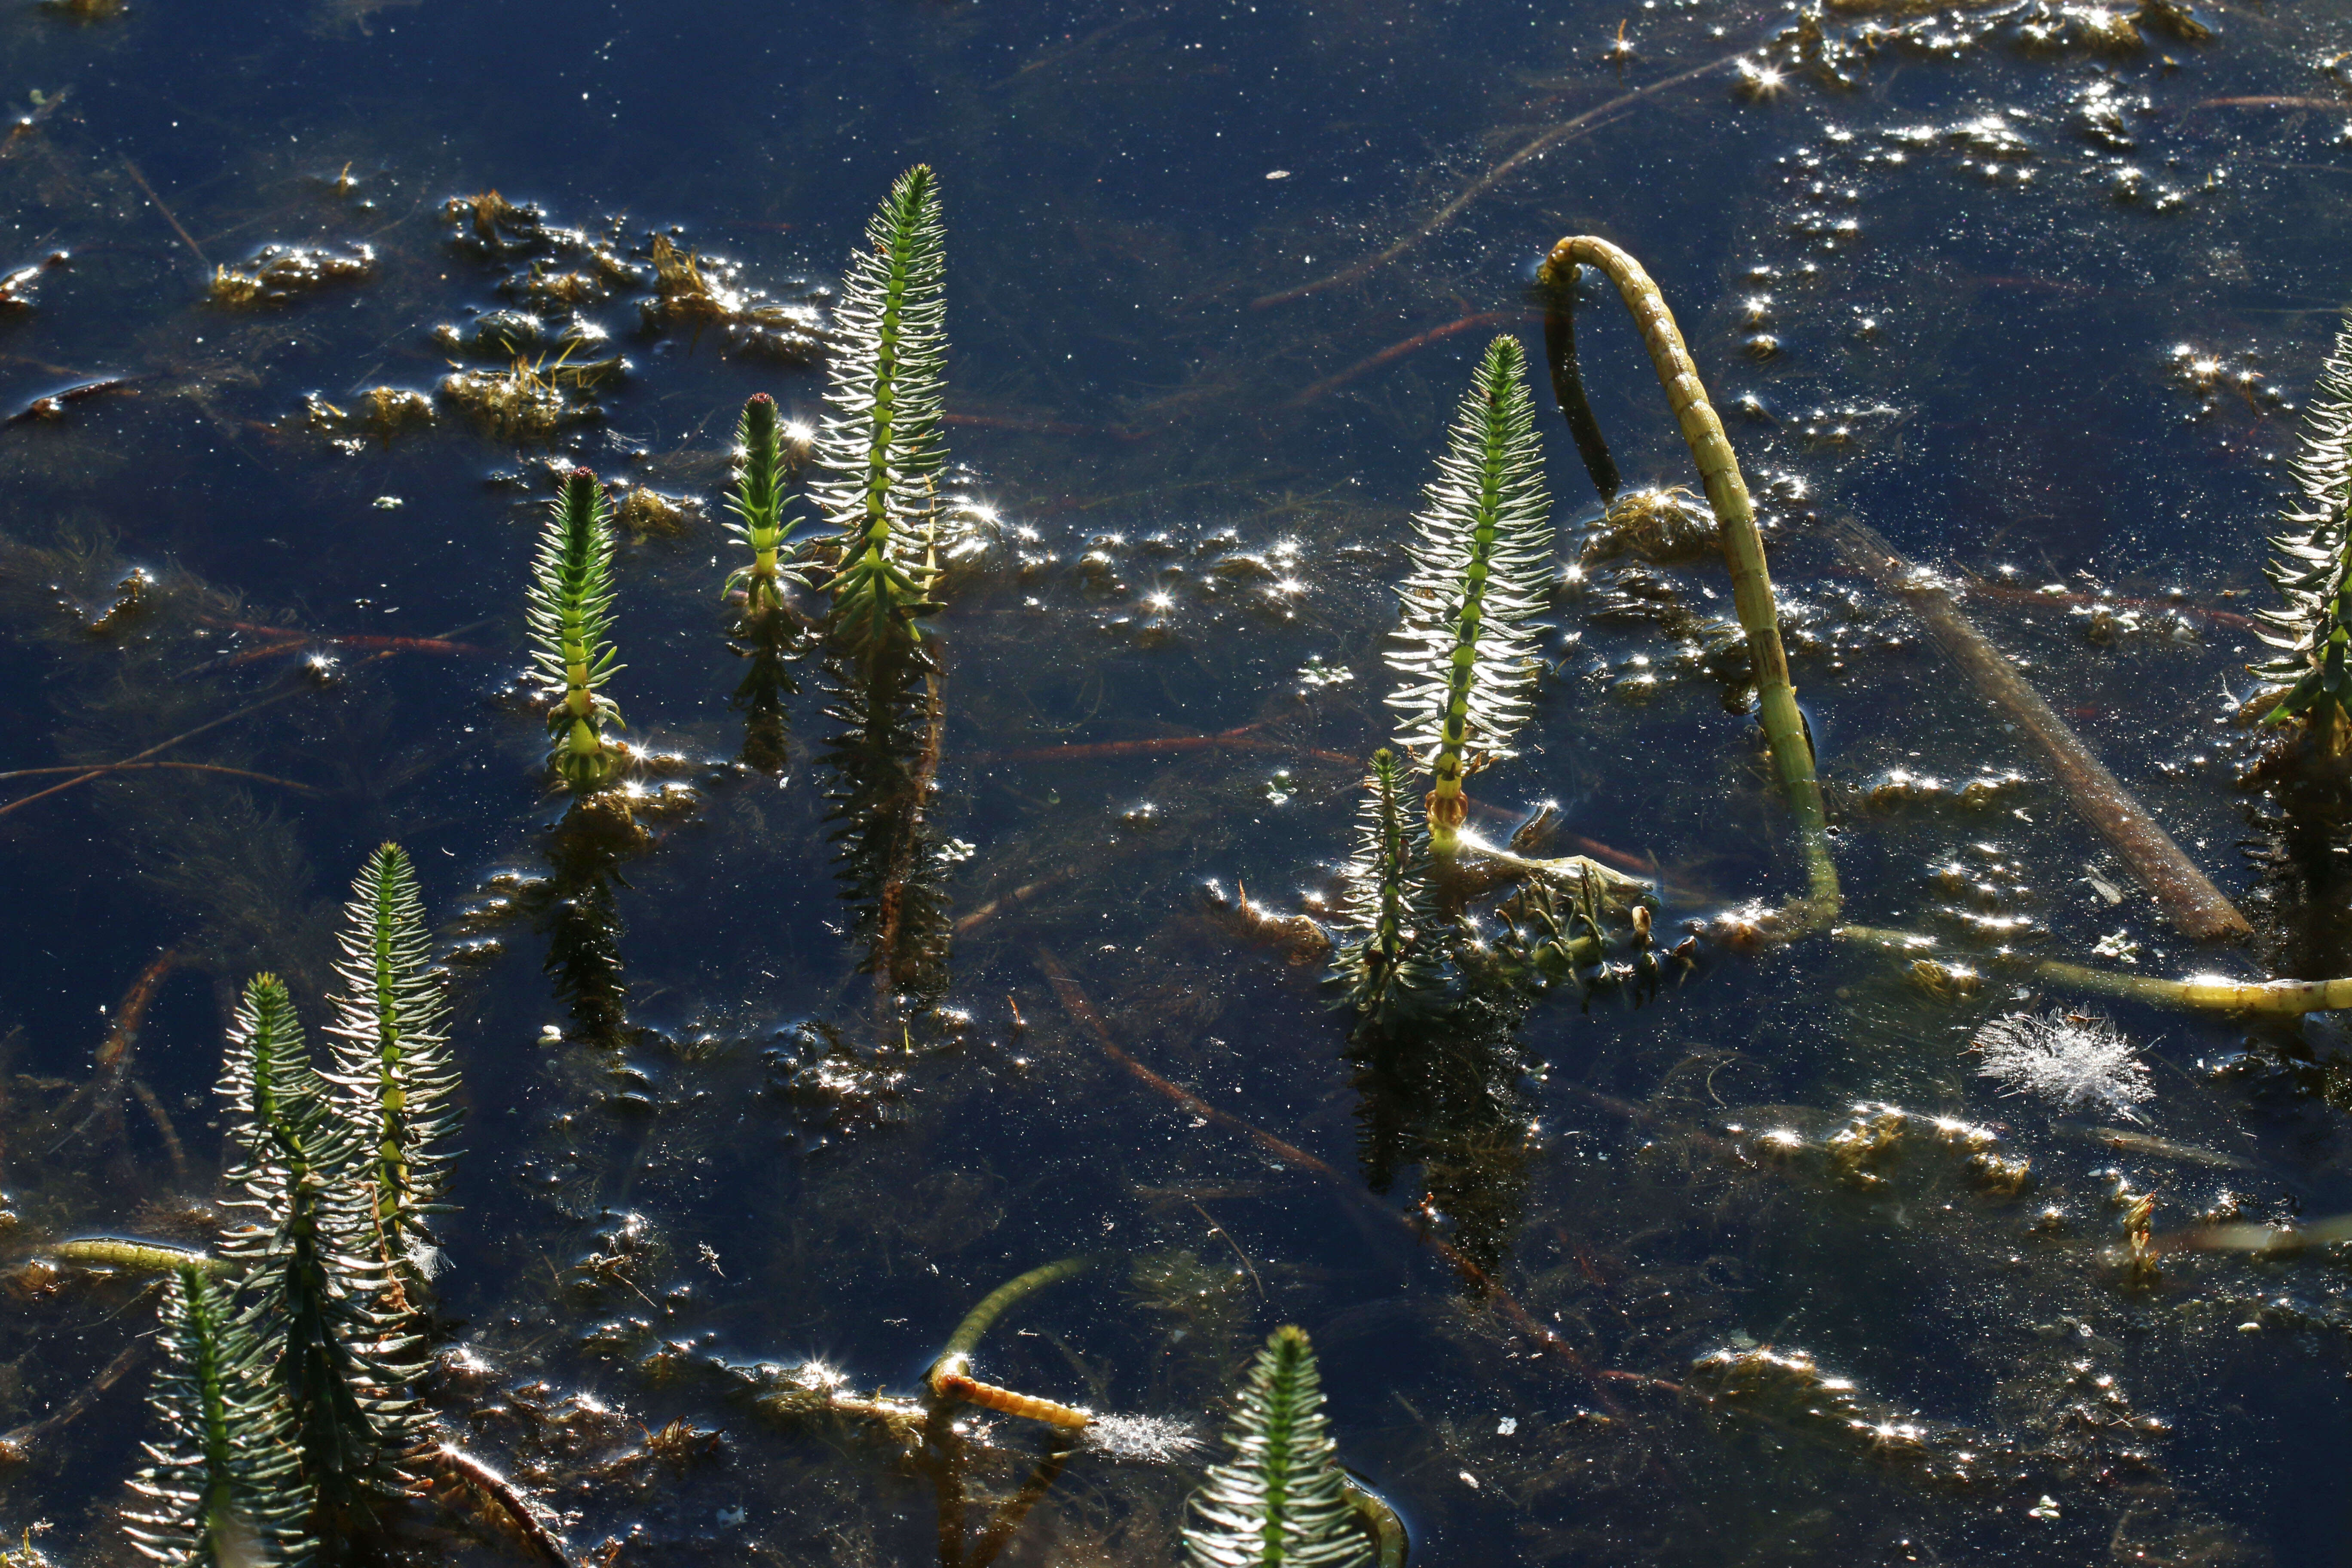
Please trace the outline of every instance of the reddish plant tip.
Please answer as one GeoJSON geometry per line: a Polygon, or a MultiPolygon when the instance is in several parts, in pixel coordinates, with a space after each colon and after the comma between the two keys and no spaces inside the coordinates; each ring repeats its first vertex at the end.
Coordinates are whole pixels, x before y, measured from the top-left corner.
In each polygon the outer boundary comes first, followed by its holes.
{"type": "Polygon", "coordinates": [[[592,484],[596,483],[596,476],[592,470],[581,466],[572,470],[568,477],[571,482],[584,482],[592,484]]]}
{"type": "Polygon", "coordinates": [[[748,400],[750,404],[767,405],[772,405],[773,400],[771,395],[761,392],[751,395],[748,400]]]}

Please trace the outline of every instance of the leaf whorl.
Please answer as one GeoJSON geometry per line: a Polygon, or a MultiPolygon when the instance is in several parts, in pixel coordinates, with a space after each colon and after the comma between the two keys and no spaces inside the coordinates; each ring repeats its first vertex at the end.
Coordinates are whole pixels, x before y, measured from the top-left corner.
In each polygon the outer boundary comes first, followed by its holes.
{"type": "Polygon", "coordinates": [[[1524,353],[1515,337],[1491,343],[1458,410],[1409,548],[1412,568],[1400,591],[1403,617],[1385,658],[1402,683],[1387,700],[1399,720],[1398,744],[1423,769],[1443,753],[1461,756],[1465,772],[1511,755],[1509,741],[1528,714],[1528,693],[1537,668],[1534,619],[1549,596],[1551,532],[1524,353]]]}

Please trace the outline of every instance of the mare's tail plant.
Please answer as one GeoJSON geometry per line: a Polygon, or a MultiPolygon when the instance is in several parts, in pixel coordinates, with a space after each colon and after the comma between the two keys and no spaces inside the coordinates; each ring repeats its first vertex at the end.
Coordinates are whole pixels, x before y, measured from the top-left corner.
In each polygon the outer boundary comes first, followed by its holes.
{"type": "Polygon", "coordinates": [[[1387,700],[1399,715],[1401,745],[1434,776],[1426,808],[1431,847],[1441,862],[1451,862],[1468,806],[1462,785],[1467,773],[1510,755],[1509,741],[1528,714],[1528,693],[1536,674],[1535,634],[1528,623],[1546,603],[1551,534],[1523,350],[1507,335],[1489,345],[1460,408],[1416,526],[1412,571],[1402,589],[1404,618],[1387,659],[1406,683],[1387,700]]]}
{"type": "Polygon", "coordinates": [[[277,976],[262,973],[249,982],[236,1016],[218,1089],[240,1119],[232,1134],[228,1205],[252,1216],[223,1237],[222,1252],[241,1266],[257,1298],[240,1321],[258,1333],[289,1407],[306,1482],[317,1489],[326,1521],[339,1528],[401,1483],[395,1465],[421,1436],[422,1417],[403,1386],[420,1370],[386,1299],[391,1289],[375,1237],[367,1148],[341,1117],[327,1083],[314,1068],[288,991],[277,976]]]}
{"type": "Polygon", "coordinates": [[[161,1304],[158,1341],[166,1360],[149,1395],[164,1439],[142,1446],[151,1463],[130,1484],[142,1501],[125,1513],[126,1531],[139,1552],[171,1568],[297,1568],[308,1563],[313,1547],[304,1526],[313,1495],[304,1482],[283,1394],[268,1374],[262,1339],[237,1310],[233,1288],[215,1280],[204,1268],[187,1262],[167,1279],[161,1304]]]}
{"type": "Polygon", "coordinates": [[[1339,923],[1348,933],[1333,953],[1333,978],[1347,988],[1347,999],[1375,1029],[1423,1012],[1434,1005],[1445,982],[1440,945],[1441,918],[1429,885],[1428,833],[1404,794],[1403,771],[1393,752],[1385,748],[1375,752],[1360,811],[1357,852],[1347,871],[1348,885],[1339,923]]]}
{"type": "Polygon", "coordinates": [[[762,392],[749,398],[741,414],[736,432],[737,465],[735,491],[727,503],[739,521],[729,525],[729,533],[751,552],[752,560],[730,575],[727,590],[741,589],[745,595],[745,620],[753,624],[782,610],[780,552],[797,523],[786,515],[783,488],[786,472],[781,416],[772,397],[762,392]]]}
{"type": "Polygon", "coordinates": [[[1370,1561],[1370,1541],[1351,1505],[1328,1428],[1313,1352],[1305,1331],[1286,1325],[1271,1335],[1239,1394],[1228,1463],[1213,1466],[1190,1501],[1193,1518],[1183,1531],[1191,1568],[1364,1568],[1370,1561]]]}
{"type": "Polygon", "coordinates": [[[359,1173],[373,1184],[373,1225],[382,1237],[376,1249],[404,1287],[421,1288],[437,1270],[440,1254],[433,1240],[429,1216],[440,1211],[458,1121],[452,1100],[458,1081],[445,1032],[447,1006],[443,978],[431,965],[430,942],[415,872],[407,854],[389,841],[372,853],[352,886],[336,971],[343,985],[331,1033],[336,1083],[361,1142],[359,1173]]]}
{"type": "Polygon", "coordinates": [[[928,165],[916,165],[899,177],[866,229],[867,247],[855,255],[844,282],[824,419],[817,439],[812,493],[824,520],[839,531],[840,561],[832,583],[834,630],[845,644],[858,650],[921,641],[915,618],[939,607],[929,601],[936,577],[937,477],[944,458],[940,437],[944,351],[943,231],[935,176],[928,165]]]}
{"type": "Polygon", "coordinates": [[[2352,321],[2340,329],[2313,393],[2294,470],[2303,501],[2284,518],[2289,531],[2272,541],[2276,553],[2268,573],[2286,600],[2283,606],[2262,615],[2274,630],[2259,633],[2281,656],[2253,668],[2256,675],[2284,689],[2264,718],[2271,724],[2299,719],[2325,753],[2335,757],[2352,748],[2352,321]]]}
{"type": "Polygon", "coordinates": [[[567,787],[578,794],[593,791],[611,782],[621,767],[622,752],[604,733],[604,724],[622,725],[620,711],[603,689],[620,668],[612,641],[614,537],[606,499],[593,472],[576,468],[567,477],[541,535],[534,562],[527,614],[534,666],[553,705],[548,720],[553,747],[551,761],[567,787]]]}
{"type": "Polygon", "coordinates": [[[1609,278],[1636,323],[1702,480],[1718,526],[1738,618],[1747,637],[1758,690],[1759,716],[1782,790],[1799,826],[1808,863],[1809,892],[1782,913],[1789,934],[1832,924],[1842,910],[1842,893],[1831,853],[1826,816],[1811,741],[1795,700],[1760,532],[1742,472],[1663,294],[1636,259],[1610,242],[1588,236],[1569,236],[1558,240],[1538,270],[1538,285],[1547,305],[1547,354],[1557,400],[1603,501],[1614,500],[1620,480],[1583,390],[1574,342],[1573,315],[1579,270],[1589,265],[1609,278]]]}

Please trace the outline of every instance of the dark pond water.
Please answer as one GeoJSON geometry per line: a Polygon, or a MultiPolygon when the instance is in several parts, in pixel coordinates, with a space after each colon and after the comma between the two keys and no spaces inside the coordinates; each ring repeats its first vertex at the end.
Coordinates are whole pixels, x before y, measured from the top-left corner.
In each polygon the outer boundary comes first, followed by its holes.
{"type": "MultiPolygon", "coordinates": [[[[1412,511],[1476,353],[1499,331],[1542,347],[1526,287],[1554,237],[1599,233],[1640,256],[1674,304],[1760,500],[1855,921],[2152,973],[2346,973],[2325,845],[2285,868],[2231,715],[2300,407],[2344,300],[2352,19],[2312,0],[2138,16],[2039,3],[1794,11],[1744,4],[1131,3],[604,6],[347,0],[198,7],[146,0],[86,22],[18,1],[0,19],[7,266],[37,268],[1,322],[0,562],[0,762],[27,771],[141,755],[209,766],[113,773],[0,815],[9,1295],[0,1316],[0,1529],[66,1562],[129,1562],[117,1515],[147,1422],[143,1362],[34,1436],[152,1328],[142,1281],[42,1265],[44,1247],[95,1231],[206,1241],[221,1124],[210,1091],[233,992],[257,968],[286,973],[315,1029],[348,875],[387,836],[411,849],[450,952],[468,1120],[428,1395],[452,1439],[544,1502],[580,1562],[925,1563],[941,1555],[937,1473],[854,1417],[783,1417],[754,1395],[812,1358],[863,1390],[911,1392],[953,1323],[998,1282],[1076,1253],[1108,1263],[1037,1297],[989,1342],[988,1374],[1033,1394],[1210,1426],[1247,1352],[1283,1321],[1316,1337],[1342,1457],[1408,1521],[1420,1563],[2347,1562],[2352,1311],[2340,1253],[2168,1252],[2153,1283],[2122,1270],[2119,1187],[2154,1194],[2157,1235],[2352,1210],[2335,1024],[2262,1026],[2116,1003],[2155,1090],[2127,1147],[1979,1076],[1969,1040],[1992,1016],[2091,1002],[2003,972],[1973,996],[1930,995],[1885,954],[1819,936],[1754,954],[1707,942],[1691,976],[1638,1010],[1610,995],[1370,1057],[1305,966],[1215,918],[1207,881],[1293,913],[1349,857],[1361,758],[1389,735],[1381,653],[1412,511]],[[914,161],[936,166],[949,216],[950,444],[958,488],[996,520],[950,575],[938,676],[881,752],[836,742],[839,671],[802,657],[760,713],[720,597],[729,432],[753,390],[814,418],[824,384],[814,331],[669,328],[645,314],[654,236],[817,322],[867,213],[914,161]],[[554,471],[576,462],[695,506],[623,545],[615,694],[641,746],[639,854],[566,849],[523,671],[522,585],[554,471]],[[2168,925],[2006,717],[1829,534],[1849,516],[1966,584],[1965,609],[2260,927],[2253,942],[2202,952],[2168,925]],[[551,433],[501,428],[439,389],[453,365],[497,373],[533,264],[542,319],[627,362],[551,433]],[[493,189],[585,237],[488,257],[447,204],[493,189]],[[366,263],[243,306],[207,293],[272,245],[366,263]],[[1870,1101],[1909,1114],[1893,1146],[1842,1170],[1829,1142],[1870,1101]],[[2032,1181],[1989,1186],[1934,1117],[1985,1126],[2032,1181]],[[1150,1086],[1127,1059],[1337,1169],[1336,1182],[1150,1086]],[[72,1100],[140,991],[153,994],[120,1080],[72,1100]],[[677,1419],[721,1436],[672,1464],[646,1446],[677,1419]],[[428,395],[410,423],[369,424],[379,387],[428,395]],[[153,578],[141,604],[104,620],[131,568],[153,578]]],[[[1617,560],[1562,585],[1524,757],[1473,781],[1490,833],[1555,800],[1569,850],[1662,870],[1668,925],[1802,883],[1753,721],[1642,603],[1728,613],[1721,566],[1617,560]]],[[[1009,1563],[1169,1563],[1196,1467],[1078,1455],[1003,1550],[1009,1563]]],[[[1581,334],[1597,409],[1631,480],[1695,482],[1633,333],[1606,300],[1581,334]]],[[[969,1455],[970,1534],[1048,1447],[1041,1429],[996,1422],[969,1455]]],[[[514,1552],[463,1509],[419,1509],[398,1549],[425,1562],[514,1552]]],[[[1543,427],[1566,568],[1598,506],[1547,401],[1543,427]]]]}

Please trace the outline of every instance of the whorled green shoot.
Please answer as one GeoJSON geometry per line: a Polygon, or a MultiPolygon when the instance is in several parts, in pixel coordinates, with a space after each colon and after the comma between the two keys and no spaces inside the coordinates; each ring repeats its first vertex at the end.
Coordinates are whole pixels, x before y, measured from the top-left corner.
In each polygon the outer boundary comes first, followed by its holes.
{"type": "Polygon", "coordinates": [[[290,1568],[309,1563],[313,1547],[305,1524],[314,1499],[303,1479],[284,1398],[268,1373],[263,1342],[236,1309],[233,1289],[194,1265],[183,1265],[166,1280],[156,1339],[165,1359],[148,1396],[163,1437],[142,1445],[150,1464],[129,1484],[141,1501],[125,1512],[126,1533],[141,1554],[173,1568],[290,1568]]]}
{"type": "Polygon", "coordinates": [[[332,1520],[345,1520],[400,1484],[395,1464],[417,1441],[423,1420],[404,1385],[422,1369],[408,1358],[415,1342],[401,1333],[375,1217],[366,1144],[332,1099],[331,1085],[315,1071],[288,991],[275,976],[263,973],[248,983],[231,1033],[218,1090],[240,1119],[232,1131],[227,1206],[248,1216],[223,1237],[222,1253],[241,1265],[255,1299],[242,1321],[259,1333],[274,1380],[289,1405],[304,1473],[332,1520]]]}
{"type": "Polygon", "coordinates": [[[781,416],[772,397],[761,392],[747,400],[736,431],[736,485],[727,505],[739,520],[728,525],[729,533],[751,552],[751,563],[737,568],[728,580],[727,591],[741,590],[745,595],[745,618],[755,621],[782,608],[780,552],[792,534],[796,521],[786,516],[783,488],[787,472],[781,416]]]}
{"type": "Polygon", "coordinates": [[[437,1271],[439,1258],[428,1217],[440,1209],[459,1121],[453,1100],[458,1082],[446,1032],[447,1004],[443,975],[434,968],[422,901],[411,860],[398,844],[386,842],[371,854],[353,884],[335,967],[342,985],[330,1033],[336,1081],[362,1143],[362,1173],[373,1183],[373,1211],[385,1262],[408,1286],[420,1287],[437,1271]]]}
{"type": "Polygon", "coordinates": [[[2264,718],[2273,724],[2301,717],[2331,755],[2352,746],[2352,321],[2340,329],[2311,396],[2293,471],[2303,497],[2284,520],[2288,531],[2272,540],[2275,554],[2267,571],[2286,602],[2261,616],[2274,630],[2258,632],[2281,656],[2254,668],[2254,674],[2284,689],[2264,718]]]}
{"type": "Polygon", "coordinates": [[[1286,1325],[1271,1335],[1240,1391],[1234,1426],[1227,1435],[1233,1452],[1229,1462],[1213,1467],[1190,1501],[1192,1518],[1183,1531],[1189,1563],[1195,1568],[1360,1568],[1370,1562],[1370,1542],[1350,1506],[1328,1427],[1313,1352],[1305,1331],[1286,1325]]]}
{"type": "Polygon", "coordinates": [[[1517,340],[1505,335],[1489,345],[1460,407],[1423,510],[1414,520],[1419,540],[1411,547],[1412,569],[1401,590],[1404,617],[1387,658],[1405,683],[1387,700],[1400,720],[1399,743],[1434,777],[1426,807],[1431,847],[1443,861],[1453,857],[1468,805],[1462,786],[1466,774],[1510,754],[1509,741],[1526,718],[1537,664],[1532,619],[1546,604],[1551,533],[1524,353],[1517,340]]]}
{"type": "Polygon", "coordinates": [[[1439,940],[1441,919],[1431,888],[1427,829],[1406,795],[1404,772],[1394,753],[1384,748],[1375,752],[1360,814],[1357,851],[1346,869],[1346,889],[1339,923],[1346,934],[1334,950],[1332,977],[1346,987],[1347,998],[1375,1028],[1423,1012],[1435,1004],[1445,982],[1439,940]]]}
{"type": "Polygon", "coordinates": [[[826,416],[817,437],[812,493],[825,521],[839,531],[840,563],[831,584],[833,628],[845,644],[858,649],[921,640],[915,618],[938,607],[929,601],[937,567],[931,556],[938,506],[936,481],[944,456],[940,437],[944,354],[943,228],[935,176],[928,165],[916,165],[899,177],[866,229],[866,247],[853,257],[836,313],[826,416]]]}
{"type": "Polygon", "coordinates": [[[604,724],[622,725],[621,713],[604,689],[610,678],[621,668],[612,642],[614,536],[607,500],[592,471],[577,468],[568,475],[540,539],[526,611],[535,668],[553,706],[549,716],[552,763],[570,790],[590,792],[610,783],[621,768],[623,754],[604,734],[604,724]]]}

